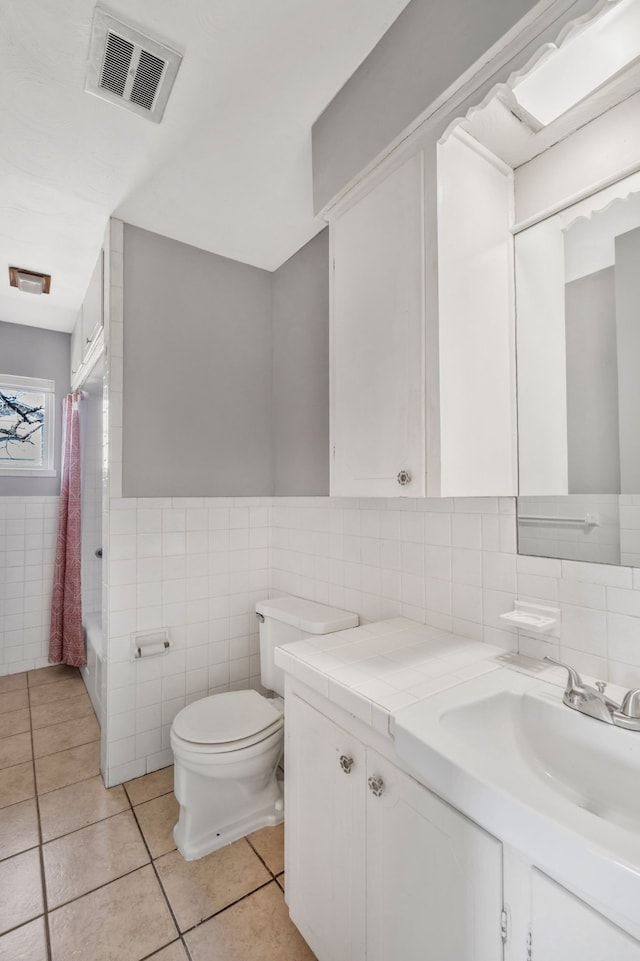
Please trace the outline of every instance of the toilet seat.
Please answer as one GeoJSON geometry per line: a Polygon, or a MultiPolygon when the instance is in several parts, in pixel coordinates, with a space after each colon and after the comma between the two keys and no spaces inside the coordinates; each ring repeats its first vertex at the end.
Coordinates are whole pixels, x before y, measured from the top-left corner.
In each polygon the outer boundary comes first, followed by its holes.
{"type": "Polygon", "coordinates": [[[172,734],[178,739],[194,754],[213,754],[239,750],[261,742],[282,728],[284,722],[282,714],[274,704],[253,690],[243,690],[212,695],[192,703],[180,711],[174,719],[172,734]]]}

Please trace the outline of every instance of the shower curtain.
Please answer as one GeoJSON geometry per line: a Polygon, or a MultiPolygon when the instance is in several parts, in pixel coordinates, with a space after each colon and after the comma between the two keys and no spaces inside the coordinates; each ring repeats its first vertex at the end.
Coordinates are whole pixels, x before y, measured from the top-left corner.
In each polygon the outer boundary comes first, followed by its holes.
{"type": "Polygon", "coordinates": [[[77,390],[63,400],[62,475],[58,534],[55,563],[51,616],[51,629],[49,647],[49,662],[77,666],[85,666],[86,657],[82,623],[81,600],[81,484],[80,417],[79,410],[82,393],[77,390]]]}

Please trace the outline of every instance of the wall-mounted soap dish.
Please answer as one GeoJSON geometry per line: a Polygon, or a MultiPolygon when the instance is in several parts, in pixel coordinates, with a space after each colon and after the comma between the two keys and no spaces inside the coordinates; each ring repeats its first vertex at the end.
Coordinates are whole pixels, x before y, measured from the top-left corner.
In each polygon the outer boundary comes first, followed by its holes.
{"type": "Polygon", "coordinates": [[[531,630],[544,631],[548,629],[554,624],[556,619],[552,617],[536,614],[516,609],[513,611],[499,615],[501,619],[509,621],[519,626],[525,627],[531,630]]]}
{"type": "Polygon", "coordinates": [[[558,637],[559,631],[560,611],[556,608],[536,604],[516,599],[514,603],[514,610],[500,615],[500,618],[525,631],[533,633],[547,633],[558,637]]]}

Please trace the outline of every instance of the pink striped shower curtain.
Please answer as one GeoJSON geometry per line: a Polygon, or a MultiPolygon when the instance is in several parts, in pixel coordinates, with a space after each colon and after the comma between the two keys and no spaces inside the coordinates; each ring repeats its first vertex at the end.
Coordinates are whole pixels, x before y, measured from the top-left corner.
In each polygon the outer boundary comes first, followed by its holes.
{"type": "Polygon", "coordinates": [[[51,628],[49,648],[49,662],[77,666],[86,665],[86,657],[82,623],[81,602],[81,468],[79,407],[81,392],[77,391],[64,397],[63,406],[62,471],[58,535],[55,564],[51,617],[51,628]]]}

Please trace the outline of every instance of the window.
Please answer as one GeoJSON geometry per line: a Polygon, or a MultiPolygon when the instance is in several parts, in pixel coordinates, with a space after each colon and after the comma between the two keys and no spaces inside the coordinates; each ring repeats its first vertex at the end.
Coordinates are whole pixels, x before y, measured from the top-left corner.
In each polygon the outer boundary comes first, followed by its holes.
{"type": "Polygon", "coordinates": [[[0,476],[55,476],[54,463],[54,415],[55,381],[0,374],[0,476]]]}

